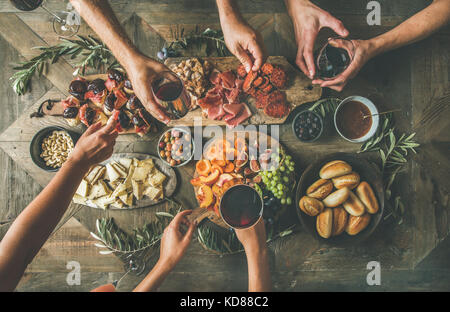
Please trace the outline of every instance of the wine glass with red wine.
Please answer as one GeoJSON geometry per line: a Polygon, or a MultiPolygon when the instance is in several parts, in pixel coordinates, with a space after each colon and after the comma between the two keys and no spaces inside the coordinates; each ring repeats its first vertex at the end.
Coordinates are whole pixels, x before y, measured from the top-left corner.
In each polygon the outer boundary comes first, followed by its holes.
{"type": "Polygon", "coordinates": [[[182,80],[177,75],[171,71],[165,71],[158,74],[151,84],[154,97],[159,105],[163,108],[168,116],[172,119],[179,119],[186,115],[191,105],[191,99],[184,87],[182,80]]]}
{"type": "Polygon", "coordinates": [[[263,201],[259,193],[253,188],[248,185],[242,184],[233,186],[226,190],[221,199],[219,210],[224,222],[231,227],[237,229],[243,229],[248,228],[256,224],[263,214],[263,201]]]}
{"type": "Polygon", "coordinates": [[[53,12],[46,8],[43,4],[43,0],[10,0],[11,3],[18,9],[22,11],[32,11],[40,7],[47,12],[53,17],[53,29],[56,34],[63,37],[70,37],[76,34],[80,27],[80,19],[78,14],[74,11],[67,11],[53,12]]]}
{"type": "Polygon", "coordinates": [[[342,73],[350,64],[354,56],[355,48],[351,40],[346,39],[339,37],[335,37],[333,38],[329,38],[326,44],[320,49],[316,55],[316,63],[317,69],[316,74],[316,78],[319,78],[323,80],[329,80],[333,79],[342,73]]]}

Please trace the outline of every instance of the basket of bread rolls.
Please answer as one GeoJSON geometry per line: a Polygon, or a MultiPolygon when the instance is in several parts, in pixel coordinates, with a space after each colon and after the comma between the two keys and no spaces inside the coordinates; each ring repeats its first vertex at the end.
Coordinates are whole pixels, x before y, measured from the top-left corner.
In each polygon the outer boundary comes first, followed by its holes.
{"type": "Polygon", "coordinates": [[[297,213],[303,226],[307,228],[316,238],[331,244],[344,245],[350,245],[358,243],[370,236],[380,222],[383,213],[384,203],[384,194],[381,174],[376,166],[360,155],[341,153],[337,153],[323,158],[309,166],[302,175],[298,184],[296,193],[297,213]]]}

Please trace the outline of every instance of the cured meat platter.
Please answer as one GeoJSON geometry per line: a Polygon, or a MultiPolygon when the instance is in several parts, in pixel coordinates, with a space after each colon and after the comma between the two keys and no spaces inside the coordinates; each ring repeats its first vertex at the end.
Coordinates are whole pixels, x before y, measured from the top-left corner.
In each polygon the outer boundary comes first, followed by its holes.
{"type": "MultiPolygon", "coordinates": [[[[282,116],[276,117],[272,117],[265,113],[265,110],[261,109],[257,102],[256,97],[245,94],[241,100],[251,112],[249,118],[238,124],[282,124],[296,107],[306,103],[318,100],[322,94],[322,89],[318,86],[311,85],[311,80],[289,63],[285,57],[281,56],[269,56],[266,62],[281,69],[286,75],[285,84],[279,90],[285,98],[288,109],[282,116]]],[[[212,117],[207,115],[202,107],[197,107],[189,112],[183,117],[169,122],[168,126],[194,126],[195,120],[201,119],[203,126],[212,125],[231,125],[223,119],[212,117]]],[[[206,57],[201,59],[211,64],[214,69],[212,73],[215,71],[221,73],[232,71],[239,78],[239,69],[240,63],[236,57],[206,57]]],[[[182,62],[191,59],[187,57],[180,57],[176,58],[168,58],[164,63],[173,70],[182,62]]],[[[211,82],[210,89],[214,89],[215,85],[211,74],[209,78],[211,82]]],[[[246,86],[244,81],[244,91],[246,86]]],[[[243,80],[248,77],[242,77],[243,80]]]]}

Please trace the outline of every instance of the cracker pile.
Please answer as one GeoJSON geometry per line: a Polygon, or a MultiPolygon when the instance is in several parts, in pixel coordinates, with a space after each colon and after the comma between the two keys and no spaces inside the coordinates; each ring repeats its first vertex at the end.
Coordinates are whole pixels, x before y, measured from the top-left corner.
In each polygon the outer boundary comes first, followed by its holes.
{"type": "Polygon", "coordinates": [[[166,176],[156,168],[152,159],[139,160],[135,158],[122,158],[118,162],[114,161],[109,162],[106,166],[100,165],[93,167],[83,179],[78,188],[73,198],[73,202],[81,204],[93,204],[99,208],[107,209],[110,205],[117,208],[124,208],[132,206],[136,201],[140,200],[146,196],[153,200],[158,200],[164,197],[163,190],[163,186],[166,176]]]}

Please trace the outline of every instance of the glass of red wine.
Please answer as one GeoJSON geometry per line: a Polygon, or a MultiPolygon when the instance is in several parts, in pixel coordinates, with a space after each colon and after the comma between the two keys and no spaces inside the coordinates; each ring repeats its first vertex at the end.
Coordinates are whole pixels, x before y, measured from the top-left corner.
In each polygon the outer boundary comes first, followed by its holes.
{"type": "Polygon", "coordinates": [[[222,218],[226,224],[235,229],[242,229],[249,228],[256,224],[262,216],[263,212],[263,201],[259,193],[253,188],[244,184],[239,184],[234,186],[233,186],[226,190],[221,199],[219,210],[222,218]]]}
{"type": "Polygon", "coordinates": [[[179,119],[186,115],[191,105],[191,100],[187,92],[181,79],[176,74],[171,71],[163,71],[154,79],[151,85],[154,97],[158,103],[165,111],[168,116],[172,119],[179,119]]]}
{"type": "Polygon", "coordinates": [[[317,69],[316,74],[316,78],[324,80],[331,80],[342,73],[350,64],[354,56],[355,48],[351,40],[346,39],[341,37],[334,37],[328,39],[327,43],[316,53],[316,65],[317,69]]]}
{"type": "Polygon", "coordinates": [[[53,29],[56,34],[63,37],[70,37],[76,34],[80,28],[81,20],[78,14],[74,10],[70,11],[61,11],[56,13],[51,11],[43,5],[43,0],[10,0],[11,3],[18,9],[22,11],[32,11],[40,7],[48,13],[53,17],[53,29]]]}

